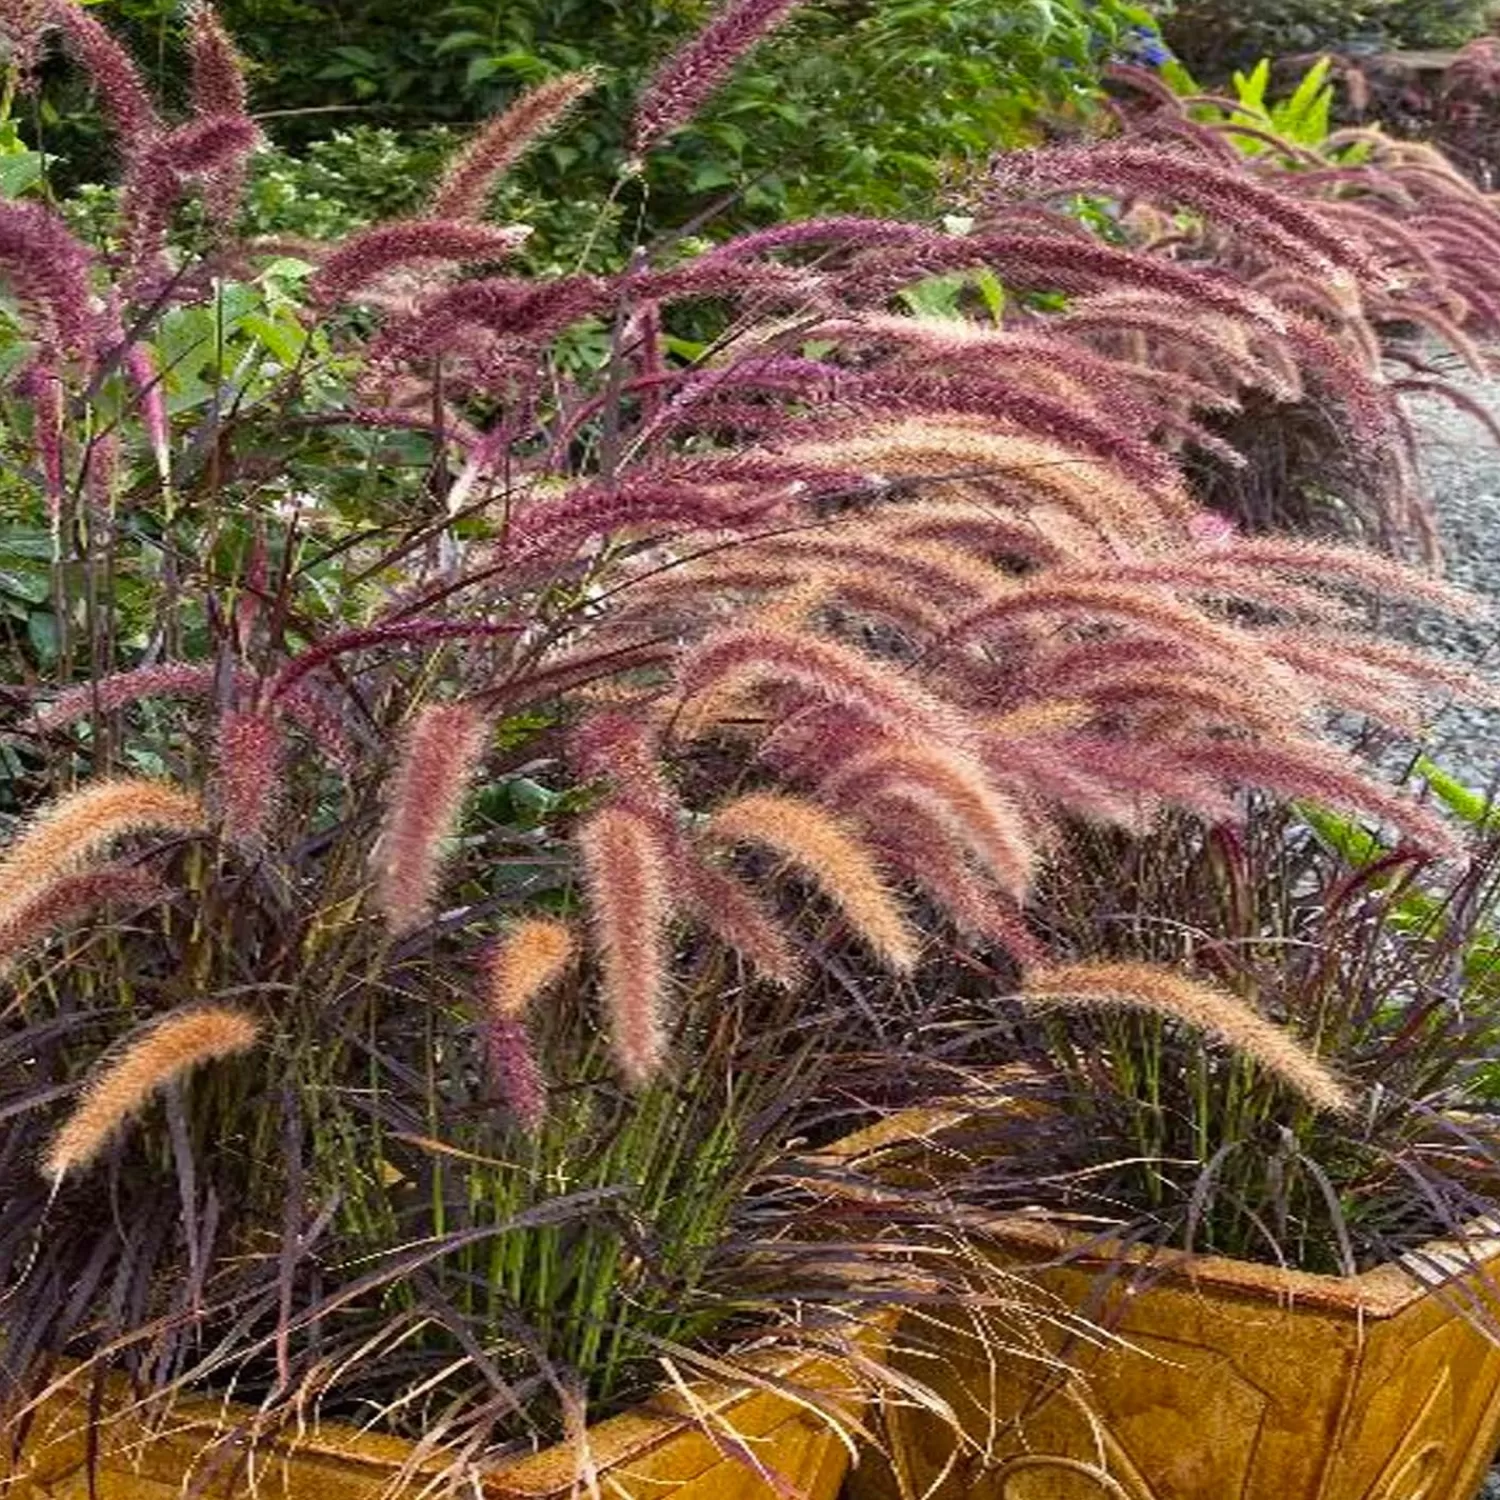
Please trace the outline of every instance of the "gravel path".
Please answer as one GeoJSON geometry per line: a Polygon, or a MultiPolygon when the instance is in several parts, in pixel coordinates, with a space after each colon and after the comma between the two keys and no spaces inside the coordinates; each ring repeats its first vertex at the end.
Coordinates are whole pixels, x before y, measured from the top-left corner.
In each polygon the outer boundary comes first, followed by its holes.
{"type": "MultiPolygon", "coordinates": [[[[1411,405],[1423,440],[1423,461],[1446,554],[1446,571],[1452,579],[1500,601],[1500,447],[1470,416],[1441,399],[1423,397],[1411,405]]],[[[1500,785],[1500,710],[1469,707],[1452,707],[1437,721],[1431,754],[1445,768],[1472,787],[1486,790],[1500,785]]],[[[1469,624],[1424,617],[1414,629],[1419,640],[1453,652],[1500,682],[1500,641],[1495,624],[1469,624]]],[[[1463,371],[1445,377],[1500,417],[1500,380],[1481,380],[1463,371]]],[[[1500,1469],[1496,1467],[1482,1486],[1477,1500],[1500,1500],[1500,1469]]]]}
{"type": "MultiPolygon", "coordinates": [[[[1500,447],[1471,416],[1439,398],[1423,397],[1410,404],[1423,440],[1423,462],[1446,555],[1446,573],[1453,580],[1500,601],[1500,447]]],[[[1461,706],[1448,709],[1437,722],[1430,754],[1456,777],[1478,790],[1500,783],[1500,710],[1461,706]]],[[[1500,684],[1500,632],[1494,622],[1461,622],[1424,616],[1413,629],[1418,641],[1447,650],[1483,670],[1500,684]]],[[[1481,380],[1459,369],[1444,377],[1500,417],[1500,379],[1481,380]]]]}

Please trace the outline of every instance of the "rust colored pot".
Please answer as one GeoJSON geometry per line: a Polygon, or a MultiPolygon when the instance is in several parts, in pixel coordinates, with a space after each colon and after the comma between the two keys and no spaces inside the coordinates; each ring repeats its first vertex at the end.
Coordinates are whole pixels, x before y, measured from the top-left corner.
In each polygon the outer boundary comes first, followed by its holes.
{"type": "MultiPolygon", "coordinates": [[[[1473,1500],[1500,1441],[1500,1239],[1432,1243],[1400,1261],[1351,1277],[1323,1276],[1215,1257],[1119,1250],[1040,1219],[1008,1218],[989,1225],[998,1255],[1031,1285],[1111,1331],[1108,1338],[1048,1335],[1069,1371],[1019,1359],[999,1362],[979,1345],[961,1308],[920,1330],[929,1354],[909,1368],[952,1405],[971,1447],[956,1453],[953,1433],[917,1410],[893,1406],[883,1414],[890,1464],[872,1456],[851,1475],[848,1500],[1233,1500],[1473,1500]]],[[[932,1141],[963,1123],[962,1111],[937,1108],[887,1122],[837,1148],[874,1166],[887,1154],[896,1173],[911,1181],[914,1140],[932,1141]]],[[[940,1155],[921,1158],[940,1177],[940,1155]]]]}
{"type": "MultiPolygon", "coordinates": [[[[0,1442],[0,1494],[11,1500],[175,1500],[189,1494],[211,1500],[254,1495],[259,1500],[376,1500],[439,1494],[427,1487],[442,1464],[420,1458],[408,1442],[331,1423],[310,1426],[302,1435],[266,1442],[257,1449],[254,1468],[216,1477],[202,1488],[205,1450],[246,1415],[228,1404],[198,1399],[180,1401],[165,1424],[150,1424],[128,1411],[121,1387],[111,1386],[96,1433],[99,1449],[90,1475],[87,1402],[80,1393],[63,1393],[47,1400],[31,1424],[17,1459],[0,1442]]],[[[701,1382],[691,1385],[691,1397],[671,1391],[588,1430],[588,1450],[602,1494],[612,1500],[766,1500],[796,1492],[812,1500],[835,1500],[849,1464],[849,1448],[831,1424],[792,1396],[753,1383],[701,1382]]],[[[576,1448],[561,1446],[485,1472],[459,1491],[467,1500],[553,1500],[586,1495],[576,1448]]],[[[846,1366],[831,1354],[784,1353],[757,1358],[758,1370],[786,1388],[815,1393],[852,1420],[863,1405],[846,1366]]]]}

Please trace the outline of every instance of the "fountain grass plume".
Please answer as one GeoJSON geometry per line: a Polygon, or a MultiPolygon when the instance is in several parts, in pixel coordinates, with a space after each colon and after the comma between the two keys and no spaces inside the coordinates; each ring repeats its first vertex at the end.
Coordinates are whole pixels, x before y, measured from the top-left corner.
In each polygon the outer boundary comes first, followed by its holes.
{"type": "Polygon", "coordinates": [[[42,203],[0,201],[0,272],[28,320],[45,356],[67,355],[90,362],[99,333],[99,318],[94,309],[91,277],[95,261],[90,251],[74,237],[59,214],[42,203]]]}
{"type": "Polygon", "coordinates": [[[40,1165],[44,1176],[55,1182],[86,1170],[120,1130],[162,1090],[201,1065],[249,1051],[259,1039],[259,1024],[243,1011],[217,1006],[202,1006],[175,1012],[148,1024],[125,1043],[116,1055],[104,1059],[85,1083],[83,1095],[51,1139],[40,1165]]]}
{"type": "Polygon", "coordinates": [[[9,921],[26,904],[36,899],[57,879],[78,869],[96,852],[123,835],[147,831],[189,834],[204,832],[208,821],[199,797],[163,782],[136,777],[92,782],[46,806],[0,856],[0,922],[9,921]]]}
{"type": "Polygon", "coordinates": [[[161,123],[147,87],[130,54],[90,10],[73,0],[50,0],[49,15],[61,27],[69,51],[89,75],[103,107],[127,157],[161,131],[161,123]]]}
{"type": "Polygon", "coordinates": [[[194,116],[244,116],[248,109],[248,94],[243,67],[237,51],[214,8],[207,0],[194,0],[189,15],[189,38],[191,62],[191,99],[194,116]]]}
{"type": "Polygon", "coordinates": [[[576,835],[600,975],[601,998],[609,1024],[611,1044],[621,1074],[631,1087],[643,1087],[658,1072],[665,1058],[668,1043],[666,1013],[671,953],[668,926],[675,899],[670,844],[654,815],[623,803],[604,805],[586,818],[576,835]]]}
{"type": "Polygon", "coordinates": [[[454,702],[427,705],[419,709],[406,728],[387,788],[384,821],[373,855],[375,903],[393,935],[405,934],[426,920],[436,897],[445,858],[445,843],[454,833],[467,791],[481,763],[489,738],[489,721],[472,703],[454,702]]]}
{"type": "Polygon", "coordinates": [[[1376,276],[1376,269],[1360,241],[1324,219],[1316,208],[1256,179],[1247,161],[1231,165],[1125,140],[1070,147],[1049,147],[1001,153],[994,163],[992,209],[1002,221],[1007,199],[1013,195],[1091,192],[1180,204],[1253,243],[1272,264],[1292,264],[1317,277],[1341,279],[1344,284],[1376,276]]]}
{"type": "Polygon", "coordinates": [[[523,1017],[534,1001],[561,978],[576,957],[577,945],[571,927],[556,919],[533,917],[517,922],[494,947],[484,963],[484,1007],[491,1016],[523,1017]]]}
{"type": "Polygon", "coordinates": [[[488,201],[499,181],[535,143],[555,128],[595,86],[598,78],[592,70],[564,73],[526,90],[492,121],[482,128],[446,170],[430,200],[426,216],[434,220],[477,220],[482,218],[488,201]]]}
{"type": "Polygon", "coordinates": [[[881,746],[853,757],[820,783],[821,792],[852,812],[858,812],[870,797],[906,804],[932,820],[984,868],[1002,891],[1016,901],[1026,895],[1035,854],[1032,839],[1018,808],[996,788],[979,760],[937,743],[906,741],[881,746]]]}
{"type": "Polygon", "coordinates": [[[703,29],[663,63],[647,85],[637,105],[628,138],[628,148],[636,159],[688,122],[723,83],[746,54],[799,7],[803,0],[724,0],[703,29]]]}
{"type": "Polygon", "coordinates": [[[159,902],[169,894],[170,887],[145,866],[121,863],[112,863],[59,876],[44,885],[0,921],[0,975],[20,955],[50,939],[59,929],[93,916],[103,907],[144,907],[159,902]]]}
{"type": "Polygon", "coordinates": [[[279,720],[265,711],[228,709],[221,717],[217,729],[215,752],[215,794],[224,837],[250,852],[260,849],[276,810],[282,782],[282,767],[287,747],[279,720]]]}
{"type": "Polygon", "coordinates": [[[1121,962],[1047,966],[1031,970],[1024,979],[1021,993],[1028,1002],[1039,1005],[1086,1008],[1120,1006],[1144,1011],[1190,1027],[1258,1065],[1317,1110],[1337,1114],[1352,1114],[1355,1102],[1347,1090],[1313,1052],[1287,1030],[1267,1020],[1250,1005],[1221,988],[1146,964],[1121,962]]]}
{"type": "Polygon", "coordinates": [[[918,963],[919,945],[896,900],[867,849],[851,829],[819,805],[804,798],[768,793],[749,793],[716,807],[705,828],[710,837],[728,843],[754,843],[777,853],[836,903],[854,931],[887,967],[898,973],[909,972],[918,963]]]}
{"type": "Polygon", "coordinates": [[[378,224],[348,236],[321,263],[308,284],[309,302],[314,313],[324,312],[346,302],[385,275],[397,269],[434,267],[449,264],[458,266],[504,259],[513,253],[531,232],[526,226],[499,227],[433,217],[378,224]]]}

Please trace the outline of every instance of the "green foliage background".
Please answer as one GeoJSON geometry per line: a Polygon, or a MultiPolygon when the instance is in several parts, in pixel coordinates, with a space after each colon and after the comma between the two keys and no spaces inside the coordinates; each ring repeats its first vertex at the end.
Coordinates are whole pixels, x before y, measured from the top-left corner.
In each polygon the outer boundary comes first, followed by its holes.
{"type": "Polygon", "coordinates": [[[1348,46],[1363,46],[1372,50],[1458,46],[1482,31],[1494,0],[1178,0],[1163,9],[1163,31],[1168,42],[1185,63],[1208,82],[1223,82],[1232,69],[1250,67],[1262,57],[1274,58],[1348,46]]]}
{"type": "MultiPolygon", "coordinates": [[[[1073,115],[1090,93],[1097,64],[1147,12],[1123,0],[824,0],[803,10],[750,60],[693,124],[652,156],[642,197],[626,206],[649,229],[680,226],[728,195],[734,207],[714,220],[726,227],[822,212],[893,214],[928,210],[946,182],[1000,145],[1031,137],[1042,118],[1073,115]]],[[[258,198],[258,213],[278,228],[333,229],[289,200],[307,195],[341,199],[355,222],[411,206],[435,169],[442,126],[462,130],[498,111],[524,87],[559,72],[592,65],[602,72],[597,95],[518,172],[514,191],[555,208],[604,201],[616,179],[632,104],[656,64],[701,25],[711,8],[704,0],[476,0],[426,9],[398,0],[222,0],[219,9],[251,65],[253,107],[288,160],[303,160],[313,143],[335,134],[343,144],[311,167],[308,182],[258,198]]],[[[111,177],[109,155],[74,72],[49,64],[38,123],[59,157],[63,186],[111,177]]],[[[179,0],[101,0],[99,11],[126,31],[167,99],[182,90],[179,0]]]]}

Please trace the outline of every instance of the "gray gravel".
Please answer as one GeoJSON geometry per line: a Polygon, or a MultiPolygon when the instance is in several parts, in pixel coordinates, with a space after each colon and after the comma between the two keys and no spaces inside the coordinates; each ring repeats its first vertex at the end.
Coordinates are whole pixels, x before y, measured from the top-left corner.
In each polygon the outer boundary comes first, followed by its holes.
{"type": "MultiPolygon", "coordinates": [[[[1424,396],[1410,403],[1422,440],[1424,472],[1430,487],[1450,579],[1500,601],[1500,447],[1472,417],[1442,399],[1424,396]]],[[[1430,754],[1456,777],[1476,789],[1487,789],[1500,778],[1500,710],[1461,706],[1448,709],[1437,721],[1430,754]]],[[[1500,633],[1495,622],[1461,622],[1424,615],[1413,628],[1415,638],[1479,667],[1500,683],[1500,633]]],[[[1500,380],[1482,380],[1462,370],[1445,372],[1445,378],[1500,417],[1500,380]]]]}
{"type": "MultiPolygon", "coordinates": [[[[1424,466],[1446,555],[1446,571],[1452,579],[1500,601],[1500,447],[1472,417],[1439,398],[1423,397],[1411,405],[1422,438],[1424,466]]],[[[1500,710],[1454,706],[1437,721],[1432,756],[1459,779],[1478,789],[1491,789],[1500,779],[1500,710]]],[[[1448,651],[1481,668],[1500,683],[1500,645],[1494,625],[1477,625],[1425,617],[1413,632],[1425,643],[1448,651]]],[[[1447,378],[1500,417],[1500,380],[1484,380],[1456,371],[1447,378]]],[[[1476,1500],[1500,1500],[1500,1470],[1497,1466],[1483,1484],[1476,1500]]]]}

